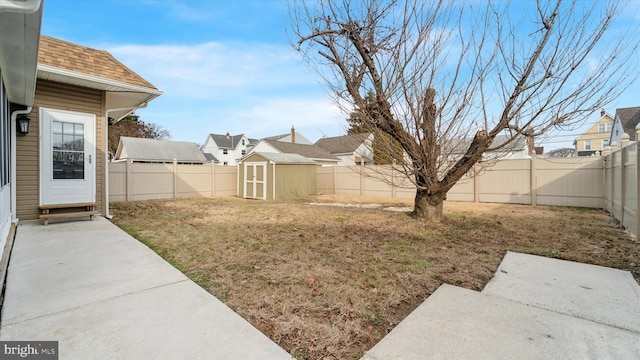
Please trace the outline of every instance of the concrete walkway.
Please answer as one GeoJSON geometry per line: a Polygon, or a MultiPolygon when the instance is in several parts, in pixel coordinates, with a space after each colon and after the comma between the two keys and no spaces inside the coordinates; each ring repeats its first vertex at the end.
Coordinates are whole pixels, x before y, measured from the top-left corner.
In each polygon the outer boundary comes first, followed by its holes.
{"type": "MultiPolygon", "coordinates": [[[[195,284],[152,251],[102,217],[92,221],[82,221],[47,225],[28,223],[19,226],[10,262],[0,325],[0,340],[59,341],[60,359],[291,359],[291,356],[218,300],[195,284]]],[[[640,287],[628,272],[608,268],[509,252],[505,257],[493,279],[481,293],[448,285],[442,286],[363,357],[368,360],[409,359],[640,359],[640,287]]]]}
{"type": "Polygon", "coordinates": [[[481,293],[448,285],[443,285],[364,356],[365,360],[400,359],[608,359],[640,359],[640,288],[629,272],[590,265],[509,252],[504,259],[492,280],[481,293]]]}
{"type": "Polygon", "coordinates": [[[291,356],[226,306],[194,283],[152,251],[102,217],[92,221],[82,221],[43,225],[36,223],[26,223],[19,226],[10,262],[0,326],[0,340],[47,341],[59,341],[59,359],[291,359],[291,356]]]}

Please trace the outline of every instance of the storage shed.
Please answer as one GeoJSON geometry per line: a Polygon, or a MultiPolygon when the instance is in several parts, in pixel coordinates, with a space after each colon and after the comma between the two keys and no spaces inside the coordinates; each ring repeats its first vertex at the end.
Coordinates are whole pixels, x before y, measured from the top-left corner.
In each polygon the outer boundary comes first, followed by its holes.
{"type": "Polygon", "coordinates": [[[316,191],[316,171],[317,163],[301,155],[286,153],[270,153],[254,152],[240,160],[238,167],[238,196],[244,198],[265,200],[294,198],[315,195],[316,191]]]}

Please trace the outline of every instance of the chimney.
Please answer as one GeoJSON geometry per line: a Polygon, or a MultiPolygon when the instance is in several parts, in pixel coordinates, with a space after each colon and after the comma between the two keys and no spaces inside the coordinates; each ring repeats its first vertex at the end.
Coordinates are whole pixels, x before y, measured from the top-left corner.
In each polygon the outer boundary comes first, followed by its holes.
{"type": "Polygon", "coordinates": [[[295,143],[295,129],[293,125],[292,124],[291,131],[291,143],[295,143]]]}
{"type": "Polygon", "coordinates": [[[228,131],[226,134],[226,138],[229,139],[230,138],[230,134],[228,131]]]}
{"type": "Polygon", "coordinates": [[[600,113],[601,117],[604,117],[606,113],[603,108],[600,113]]]}

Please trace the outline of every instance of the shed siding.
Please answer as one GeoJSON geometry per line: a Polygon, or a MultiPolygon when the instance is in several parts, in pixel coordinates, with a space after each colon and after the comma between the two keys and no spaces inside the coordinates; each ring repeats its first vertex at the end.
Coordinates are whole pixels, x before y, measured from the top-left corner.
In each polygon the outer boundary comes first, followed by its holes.
{"type": "Polygon", "coordinates": [[[275,197],[278,199],[285,199],[309,196],[316,194],[316,165],[292,164],[281,164],[276,166],[276,192],[275,197]]]}
{"type": "Polygon", "coordinates": [[[17,217],[23,220],[36,219],[38,215],[39,197],[39,109],[41,107],[85,113],[96,114],[96,207],[104,214],[106,213],[104,195],[105,138],[104,95],[103,91],[46,81],[38,80],[36,87],[35,102],[32,112],[28,115],[31,120],[30,131],[26,136],[18,136],[16,141],[17,159],[16,173],[17,181],[16,187],[17,217]]]}

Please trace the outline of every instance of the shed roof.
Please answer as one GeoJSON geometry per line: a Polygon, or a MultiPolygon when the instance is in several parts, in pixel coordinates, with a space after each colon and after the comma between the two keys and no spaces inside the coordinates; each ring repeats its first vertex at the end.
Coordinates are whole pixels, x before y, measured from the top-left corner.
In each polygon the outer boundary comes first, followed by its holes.
{"type": "Polygon", "coordinates": [[[326,150],[316,145],[312,145],[302,144],[283,142],[276,140],[263,139],[263,141],[280,151],[281,153],[297,154],[301,155],[307,158],[319,160],[339,161],[339,159],[326,150]]]}
{"type": "Polygon", "coordinates": [[[195,143],[185,142],[181,142],[143,138],[121,137],[115,157],[116,160],[127,160],[151,162],[173,162],[175,160],[180,163],[206,163],[207,160],[205,156],[195,143]]]}
{"type": "Polygon", "coordinates": [[[352,134],[334,137],[325,137],[318,140],[315,144],[316,145],[328,151],[332,154],[338,154],[353,153],[363,144],[366,139],[370,137],[372,133],[360,133],[358,134],[352,134]]]}
{"type": "Polygon", "coordinates": [[[303,164],[316,165],[316,162],[310,159],[298,154],[286,153],[274,153],[256,152],[254,153],[274,163],[279,164],[303,164]]]}
{"type": "Polygon", "coordinates": [[[635,128],[640,122],[640,107],[630,107],[628,108],[620,108],[616,109],[616,117],[619,117],[624,131],[626,133],[630,136],[631,141],[636,141],[636,132],[635,128]]]}

